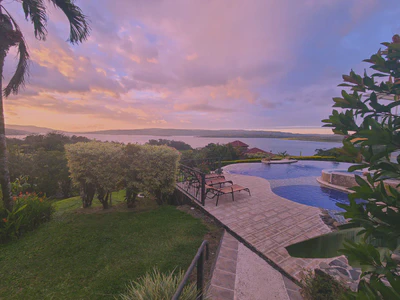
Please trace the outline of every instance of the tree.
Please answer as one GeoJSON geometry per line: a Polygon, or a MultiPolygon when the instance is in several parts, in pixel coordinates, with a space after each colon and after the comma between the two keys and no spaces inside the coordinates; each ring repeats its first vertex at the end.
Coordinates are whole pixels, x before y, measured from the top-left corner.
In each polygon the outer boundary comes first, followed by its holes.
{"type": "Polygon", "coordinates": [[[180,151],[193,150],[191,146],[188,144],[182,141],[169,140],[165,139],[161,139],[157,140],[153,139],[151,139],[145,144],[154,145],[165,145],[176,149],[180,151]]]}
{"type": "MultiPolygon", "coordinates": [[[[2,190],[4,206],[10,210],[12,206],[10,178],[7,162],[7,154],[3,100],[3,94],[6,99],[11,94],[17,94],[20,88],[25,84],[25,80],[28,73],[29,54],[27,48],[24,37],[18,25],[9,13],[4,6],[4,0],[0,0],[0,100],[0,183],[2,190]],[[4,89],[2,89],[3,69],[6,56],[11,47],[18,47],[19,60],[14,74],[4,89]]],[[[70,24],[70,31],[69,42],[73,44],[82,42],[87,39],[90,29],[86,16],[82,12],[80,8],[74,4],[72,0],[20,0],[26,19],[30,19],[33,25],[35,37],[40,40],[45,40],[47,33],[46,25],[48,17],[46,3],[52,4],[63,11],[70,24]]]]}
{"type": "Polygon", "coordinates": [[[362,163],[349,168],[349,171],[367,168],[372,173],[362,177],[355,175],[358,186],[352,188],[355,192],[349,195],[350,205],[336,204],[345,210],[343,216],[351,221],[338,231],[286,247],[290,255],[300,257],[332,257],[341,254],[346,255],[351,265],[362,267],[362,273],[357,292],[348,296],[354,299],[400,299],[400,281],[398,253],[400,249],[400,153],[400,118],[396,111],[400,103],[400,36],[395,35],[391,43],[382,43],[387,49],[379,51],[366,60],[376,72],[370,76],[366,72],[361,76],[352,71],[347,75],[342,75],[345,83],[340,85],[352,91],[342,90],[342,97],[334,98],[334,107],[339,107],[341,111],[334,110],[329,119],[324,120],[325,126],[332,127],[334,133],[346,136],[346,141],[359,149],[363,159],[362,163]],[[361,203],[356,202],[356,198],[365,200],[361,203]]]}
{"type": "Polygon", "coordinates": [[[175,188],[175,182],[180,155],[179,151],[167,146],[141,145],[128,144],[125,149],[125,160],[124,167],[125,171],[126,193],[126,198],[128,203],[128,207],[133,207],[136,197],[139,192],[145,192],[155,197],[157,203],[160,205],[165,203],[168,196],[172,194],[175,188]]]}
{"type": "Polygon", "coordinates": [[[122,164],[124,156],[123,145],[116,143],[92,141],[93,142],[71,144],[65,146],[69,169],[74,183],[80,186],[81,190],[82,203],[84,208],[91,206],[96,191],[98,199],[102,204],[105,210],[109,207],[112,192],[118,190],[122,185],[124,179],[123,174],[122,164]]]}

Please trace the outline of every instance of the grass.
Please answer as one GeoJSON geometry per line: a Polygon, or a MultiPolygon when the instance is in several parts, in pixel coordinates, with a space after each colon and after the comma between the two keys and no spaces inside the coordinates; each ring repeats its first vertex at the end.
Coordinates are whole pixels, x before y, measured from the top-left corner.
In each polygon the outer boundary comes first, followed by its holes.
{"type": "MultiPolygon", "coordinates": [[[[110,299],[124,292],[127,284],[143,275],[154,267],[163,272],[169,272],[176,268],[186,270],[208,230],[203,222],[171,206],[165,206],[143,212],[121,211],[112,211],[98,214],[95,207],[92,213],[81,213],[79,196],[54,203],[58,213],[53,220],[39,227],[36,231],[26,234],[19,240],[0,246],[0,299],[110,299]]],[[[114,204],[122,201],[122,193],[116,195],[114,204]]]]}

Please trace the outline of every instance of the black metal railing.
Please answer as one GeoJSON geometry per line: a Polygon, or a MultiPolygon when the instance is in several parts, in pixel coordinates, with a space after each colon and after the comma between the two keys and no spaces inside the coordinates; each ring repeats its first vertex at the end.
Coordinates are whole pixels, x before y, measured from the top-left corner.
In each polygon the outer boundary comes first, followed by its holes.
{"type": "Polygon", "coordinates": [[[180,164],[178,168],[177,179],[176,177],[177,186],[182,189],[188,194],[190,195],[192,199],[200,203],[204,206],[205,204],[206,193],[205,186],[205,174],[198,169],[189,167],[185,165],[180,164]]]}
{"type": "Polygon", "coordinates": [[[184,276],[184,277],[172,299],[173,300],[178,300],[183,290],[189,279],[189,278],[195,267],[197,267],[197,295],[196,300],[203,300],[204,296],[204,263],[206,259],[207,261],[209,256],[209,252],[208,241],[204,240],[198,250],[196,254],[184,276]],[[204,256],[205,253],[205,258],[204,256]]]}
{"type": "Polygon", "coordinates": [[[215,158],[211,158],[203,159],[205,158],[194,159],[190,159],[182,160],[181,163],[186,166],[193,168],[196,168],[200,170],[205,173],[213,172],[220,173],[223,171],[221,169],[222,165],[221,161],[224,160],[222,157],[213,157],[215,158]]]}

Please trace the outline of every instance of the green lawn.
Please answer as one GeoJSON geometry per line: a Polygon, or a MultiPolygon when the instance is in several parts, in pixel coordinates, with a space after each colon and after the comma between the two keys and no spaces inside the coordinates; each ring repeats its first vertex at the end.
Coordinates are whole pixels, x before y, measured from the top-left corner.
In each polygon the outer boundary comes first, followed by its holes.
{"type": "Polygon", "coordinates": [[[177,267],[186,270],[208,230],[201,221],[171,206],[161,207],[144,212],[115,211],[104,213],[73,213],[80,205],[77,197],[55,203],[57,210],[54,220],[23,236],[20,240],[0,245],[0,299],[110,299],[124,291],[127,283],[143,275],[156,265],[161,271],[169,271],[177,267]]]}

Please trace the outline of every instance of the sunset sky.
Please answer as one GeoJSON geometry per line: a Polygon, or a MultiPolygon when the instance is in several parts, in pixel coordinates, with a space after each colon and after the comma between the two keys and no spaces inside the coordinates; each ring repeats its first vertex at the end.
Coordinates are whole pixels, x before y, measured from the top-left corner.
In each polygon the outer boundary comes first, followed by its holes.
{"type": "MultiPolygon", "coordinates": [[[[91,20],[92,34],[87,42],[73,47],[66,42],[69,28],[65,16],[51,7],[48,28],[49,34],[46,42],[34,40],[32,25],[24,19],[20,3],[9,0],[2,2],[16,18],[26,37],[32,58],[29,83],[19,95],[6,98],[6,123],[11,124],[44,126],[68,131],[159,127],[164,128],[254,129],[266,129],[288,127],[318,128],[331,111],[332,98],[341,92],[336,86],[341,82],[341,75],[353,69],[360,72],[367,66],[360,62],[379,49],[379,42],[390,41],[393,34],[400,33],[400,5],[398,0],[186,0],[177,1],[145,0],[80,0],[75,2],[91,20]]],[[[5,82],[9,80],[16,63],[16,51],[10,51],[5,67],[5,82]]]]}

